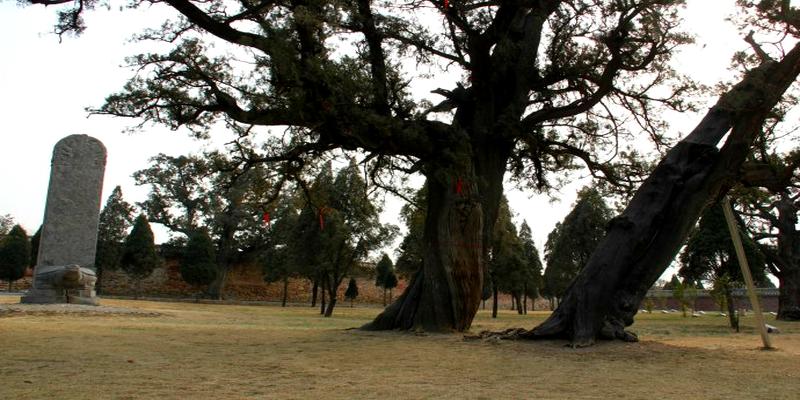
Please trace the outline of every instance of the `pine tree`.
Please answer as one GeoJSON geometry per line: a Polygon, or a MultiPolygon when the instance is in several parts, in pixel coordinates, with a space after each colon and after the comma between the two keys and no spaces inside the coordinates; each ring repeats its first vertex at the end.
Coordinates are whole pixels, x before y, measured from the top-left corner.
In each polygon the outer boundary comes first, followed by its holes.
{"type": "Polygon", "coordinates": [[[394,268],[391,268],[385,276],[383,284],[384,290],[388,289],[389,293],[389,303],[391,303],[393,296],[393,290],[398,284],[398,279],[395,273],[394,268]]]}
{"type": "Polygon", "coordinates": [[[183,255],[180,266],[180,271],[182,279],[191,285],[200,288],[206,288],[201,291],[207,291],[208,285],[212,283],[216,277],[217,273],[215,248],[212,240],[206,229],[199,229],[190,236],[183,255]]]}
{"type": "Polygon", "coordinates": [[[349,299],[351,302],[351,309],[353,306],[353,301],[358,295],[358,289],[356,280],[352,277],[349,281],[348,286],[345,293],[345,298],[349,299]]]}
{"type": "Polygon", "coordinates": [[[119,269],[122,255],[123,245],[127,232],[133,218],[133,206],[123,200],[121,186],[116,186],[113,190],[99,216],[98,233],[98,238],[96,252],[95,265],[97,280],[95,287],[97,292],[102,293],[103,272],[119,269]]]}
{"type": "Polygon", "coordinates": [[[596,189],[592,188],[584,188],[579,192],[577,201],[573,208],[563,221],[549,234],[545,247],[545,259],[547,267],[544,273],[544,279],[545,295],[550,298],[560,298],[564,293],[569,285],[586,263],[597,245],[604,236],[606,225],[610,219],[612,213],[596,189]]]}
{"type": "MultiPolygon", "coordinates": [[[[376,276],[375,285],[384,289],[383,298],[383,306],[385,307],[387,303],[386,296],[388,287],[387,286],[387,281],[390,275],[394,275],[393,272],[393,265],[392,261],[386,253],[383,253],[380,260],[376,265],[376,276]]],[[[396,282],[396,276],[395,279],[396,282]]]]}
{"type": "Polygon", "coordinates": [[[8,281],[8,291],[11,291],[13,282],[23,277],[30,263],[30,244],[26,231],[19,225],[14,225],[8,233],[0,241],[0,279],[8,281]]]}
{"type": "Polygon", "coordinates": [[[140,296],[141,281],[150,275],[156,267],[160,264],[160,260],[157,254],[154,242],[154,237],[148,221],[144,214],[140,214],[136,219],[134,223],[133,228],[125,240],[121,260],[121,267],[136,283],[136,297],[140,296]]]}

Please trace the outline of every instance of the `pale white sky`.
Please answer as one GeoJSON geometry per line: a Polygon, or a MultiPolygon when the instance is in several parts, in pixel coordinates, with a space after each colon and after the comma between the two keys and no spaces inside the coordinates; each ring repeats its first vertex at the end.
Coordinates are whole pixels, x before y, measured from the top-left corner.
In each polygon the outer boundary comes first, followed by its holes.
{"type": "MultiPolygon", "coordinates": [[[[128,202],[143,201],[149,189],[135,186],[131,174],[147,165],[147,159],[160,152],[173,155],[195,152],[206,144],[192,139],[184,132],[173,132],[161,127],[152,127],[132,135],[121,132],[135,121],[101,116],[87,117],[84,107],[101,105],[105,96],[120,89],[132,72],[121,66],[126,56],[149,50],[127,39],[145,27],[156,27],[173,12],[167,6],[157,5],[137,10],[97,10],[87,14],[88,30],[79,38],[65,37],[62,43],[51,31],[55,18],[54,7],[20,7],[13,1],[0,2],[0,158],[0,214],[10,214],[31,233],[40,225],[43,216],[52,148],[59,139],[70,134],[88,134],[101,140],[107,146],[108,156],[103,195],[103,203],[115,185],[121,185],[128,202]]],[[[734,0],[689,0],[684,30],[697,34],[697,45],[684,50],[676,59],[676,65],[702,83],[713,84],[724,77],[733,51],[746,47],[740,36],[724,19],[733,11],[734,0]]],[[[547,234],[568,212],[578,190],[585,183],[578,181],[565,188],[560,195],[561,201],[553,202],[545,196],[509,190],[508,196],[520,223],[523,218],[531,225],[537,247],[542,251],[547,234]]],[[[681,115],[672,120],[675,131],[683,135],[700,119],[694,115],[681,115]]],[[[230,133],[218,132],[213,135],[216,143],[224,143],[230,133]]],[[[167,239],[163,231],[157,231],[157,240],[167,239]]],[[[385,215],[385,221],[397,221],[393,215],[385,215]]],[[[396,210],[400,207],[394,203],[390,208],[396,210]]]]}

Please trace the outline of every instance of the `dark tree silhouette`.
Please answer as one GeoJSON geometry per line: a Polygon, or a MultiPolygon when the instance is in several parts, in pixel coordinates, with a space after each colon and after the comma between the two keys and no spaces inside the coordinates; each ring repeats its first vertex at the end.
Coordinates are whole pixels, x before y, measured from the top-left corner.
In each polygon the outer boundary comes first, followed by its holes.
{"type": "Polygon", "coordinates": [[[26,231],[19,225],[14,225],[7,234],[0,239],[0,279],[8,281],[8,290],[10,293],[14,281],[22,278],[30,264],[30,243],[26,231]]]}
{"type": "Polygon", "coordinates": [[[180,264],[180,274],[184,281],[204,292],[208,292],[208,287],[216,278],[217,272],[215,247],[211,238],[206,229],[200,229],[190,235],[180,264]]]}
{"type": "Polygon", "coordinates": [[[140,214],[134,222],[132,230],[125,240],[120,264],[122,268],[131,279],[135,281],[135,292],[137,299],[141,292],[141,281],[150,275],[153,271],[161,262],[155,247],[153,234],[148,221],[144,214],[140,214]]]}
{"type": "Polygon", "coordinates": [[[359,294],[356,280],[353,278],[351,278],[348,283],[348,286],[344,295],[346,299],[349,299],[351,304],[351,309],[353,306],[353,302],[354,300],[358,295],[359,294]]]}
{"type": "Polygon", "coordinates": [[[97,279],[95,287],[98,294],[102,293],[103,274],[106,271],[119,269],[123,246],[128,230],[132,223],[134,209],[130,204],[123,200],[121,186],[116,186],[107,200],[103,209],[100,213],[98,228],[98,240],[96,250],[95,266],[97,279]]]}

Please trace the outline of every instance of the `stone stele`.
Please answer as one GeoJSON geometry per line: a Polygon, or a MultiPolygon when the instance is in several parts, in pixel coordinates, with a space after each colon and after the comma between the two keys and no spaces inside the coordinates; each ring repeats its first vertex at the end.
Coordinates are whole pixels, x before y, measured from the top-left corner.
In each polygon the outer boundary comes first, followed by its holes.
{"type": "Polygon", "coordinates": [[[98,304],[94,286],[96,280],[95,259],[100,205],[106,157],[106,149],[100,141],[87,135],[70,135],[60,140],[54,147],[49,185],[37,262],[32,289],[21,299],[22,303],[57,303],[98,304]]]}

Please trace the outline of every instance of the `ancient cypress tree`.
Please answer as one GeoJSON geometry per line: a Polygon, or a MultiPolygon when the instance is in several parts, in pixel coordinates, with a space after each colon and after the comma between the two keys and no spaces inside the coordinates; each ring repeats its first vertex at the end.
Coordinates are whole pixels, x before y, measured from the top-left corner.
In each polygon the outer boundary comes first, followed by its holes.
{"type": "MultiPolygon", "coordinates": [[[[272,136],[261,146],[241,146],[242,163],[280,163],[273,170],[292,172],[307,166],[307,160],[338,149],[364,151],[373,182],[384,187],[385,172],[422,173],[426,179],[427,200],[422,269],[412,278],[405,293],[366,329],[423,329],[431,331],[463,331],[470,327],[483,292],[487,258],[507,171],[535,187],[549,186],[548,173],[572,167],[576,161],[586,164],[592,172],[620,183],[630,175],[598,160],[594,150],[613,147],[617,137],[633,130],[616,129],[632,114],[650,136],[662,142],[655,111],[662,106],[683,110],[687,107],[680,95],[690,87],[676,79],[667,62],[674,47],[689,40],[676,30],[680,0],[661,0],[576,2],[564,0],[486,2],[477,0],[400,4],[358,0],[337,2],[310,0],[253,4],[248,1],[226,3],[166,0],[184,18],[141,36],[176,46],[166,54],[144,54],[131,59],[140,72],[121,93],[111,95],[96,112],[144,119],[174,127],[187,126],[203,136],[215,120],[223,119],[244,137],[264,126],[290,126],[286,136],[272,136]],[[459,70],[459,78],[436,91],[438,104],[414,99],[406,88],[414,73],[403,71],[401,60],[410,52],[430,67],[445,63],[459,70]],[[217,46],[230,43],[236,51],[209,57],[204,33],[213,37],[217,46]],[[333,48],[338,38],[355,41],[353,46],[333,48]],[[649,88],[665,89],[658,94],[649,88]]],[[[83,29],[78,19],[65,18],[59,29],[83,29]]]]}
{"type": "MultiPolygon", "coordinates": [[[[261,148],[244,146],[241,157],[250,163],[283,163],[276,170],[297,171],[310,159],[336,149],[365,151],[377,181],[386,170],[424,174],[428,193],[423,265],[402,296],[366,329],[468,330],[480,302],[487,259],[506,171],[539,188],[548,186],[547,173],[572,167],[579,158],[593,172],[618,183],[630,174],[598,160],[597,151],[620,142],[625,119],[639,122],[645,134],[664,144],[655,110],[661,106],[686,110],[682,96],[690,87],[677,81],[667,62],[674,47],[689,40],[677,31],[679,0],[593,1],[548,0],[487,2],[478,0],[414,3],[409,7],[359,0],[338,2],[306,0],[257,4],[166,0],[184,18],[141,36],[176,46],[167,54],[145,54],[132,58],[139,71],[122,92],[111,96],[97,112],[144,119],[174,127],[187,126],[203,136],[215,120],[221,118],[244,136],[263,126],[291,126],[287,137],[273,137],[261,148]],[[437,106],[410,98],[400,59],[411,51],[423,63],[443,62],[461,71],[460,81],[434,91],[445,99],[437,106]],[[215,37],[217,45],[228,42],[240,51],[209,57],[201,32],[215,37]],[[334,50],[337,37],[356,42],[354,46],[334,50]],[[252,70],[233,72],[232,65],[252,70]],[[434,19],[416,18],[424,12],[434,19]]],[[[560,310],[532,336],[569,338],[577,345],[590,344],[597,336],[633,339],[623,328],[631,323],[640,298],[672,258],[706,203],[726,185],[722,164],[735,172],[747,152],[754,132],[795,77],[793,51],[775,61],[760,50],[763,62],[709,112],[698,128],[671,150],[638,192],[568,292],[560,310]],[[712,150],[725,137],[730,146],[712,150]],[[689,211],[679,218],[671,218],[680,208],[689,211]],[[641,259],[656,260],[644,268],[641,259]]],[[[792,34],[798,19],[788,0],[740,3],[755,10],[759,20],[779,24],[792,34]]],[[[66,10],[57,30],[82,30],[81,7],[66,10]]],[[[619,168],[636,167],[628,152],[620,152],[619,168]]]]}
{"type": "Polygon", "coordinates": [[[216,253],[214,244],[206,229],[199,229],[190,235],[183,254],[180,265],[180,273],[183,280],[193,286],[204,292],[208,292],[208,287],[216,278],[217,273],[216,260],[216,253]]]}
{"type": "Polygon", "coordinates": [[[97,276],[97,281],[95,287],[99,295],[102,291],[103,272],[119,269],[124,241],[133,219],[133,207],[122,198],[121,186],[116,186],[113,190],[99,216],[98,233],[98,239],[96,249],[95,267],[97,276]]]}
{"type": "Polygon", "coordinates": [[[0,280],[4,280],[8,282],[8,290],[10,293],[14,281],[22,278],[30,264],[30,243],[26,231],[19,225],[14,225],[4,237],[0,238],[0,280]]]}
{"type": "Polygon", "coordinates": [[[351,308],[353,307],[353,303],[354,299],[358,296],[359,292],[358,293],[358,288],[356,280],[354,278],[350,278],[349,283],[348,281],[348,286],[344,295],[346,299],[349,299],[351,304],[351,308]]]}
{"type": "MultiPolygon", "coordinates": [[[[669,265],[705,208],[740,179],[741,168],[764,125],[774,123],[781,114],[772,112],[800,72],[800,45],[796,45],[775,59],[759,46],[751,33],[746,39],[753,49],[756,65],[750,67],[738,83],[722,94],[691,133],[670,149],[638,189],[622,214],[610,221],[607,233],[567,291],[558,308],[546,321],[532,330],[514,336],[528,338],[567,338],[576,346],[592,345],[597,338],[636,341],[636,335],[624,329],[630,325],[647,291],[669,265]]],[[[754,6],[751,27],[765,26],[782,29],[795,36],[800,28],[800,13],[787,2],[763,1],[754,6]]]]}
{"type": "Polygon", "coordinates": [[[137,299],[141,292],[141,281],[150,275],[153,271],[161,262],[156,250],[154,242],[154,237],[148,221],[144,214],[140,214],[136,219],[130,234],[126,237],[123,248],[120,264],[123,270],[135,283],[135,292],[137,299]]]}

